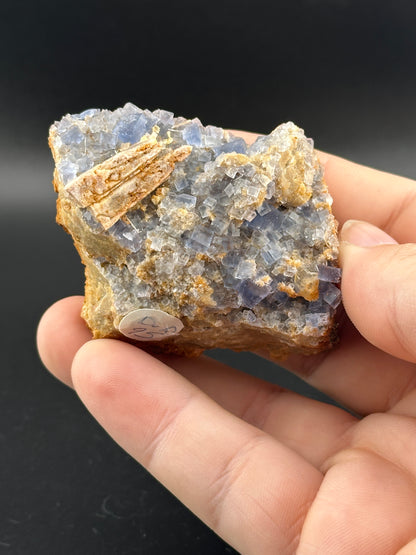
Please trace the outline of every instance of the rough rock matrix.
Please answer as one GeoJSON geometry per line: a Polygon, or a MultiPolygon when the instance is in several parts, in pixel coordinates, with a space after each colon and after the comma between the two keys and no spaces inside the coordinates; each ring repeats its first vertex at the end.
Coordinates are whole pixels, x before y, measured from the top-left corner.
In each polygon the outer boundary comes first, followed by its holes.
{"type": "Polygon", "coordinates": [[[269,136],[260,136],[252,146],[220,128],[202,125],[198,119],[188,120],[163,110],[147,111],[128,104],[114,111],[92,109],[76,115],[67,115],[51,126],[49,141],[56,164],[54,183],[58,195],[58,222],[71,234],[86,269],[86,295],[83,316],[95,337],[123,338],[164,351],[192,355],[216,347],[267,352],[273,357],[280,358],[291,352],[312,354],[332,346],[335,340],[334,315],[340,300],[339,282],[337,225],[331,212],[331,202],[323,177],[323,170],[313,149],[313,142],[292,122],[279,125],[269,136]]]}

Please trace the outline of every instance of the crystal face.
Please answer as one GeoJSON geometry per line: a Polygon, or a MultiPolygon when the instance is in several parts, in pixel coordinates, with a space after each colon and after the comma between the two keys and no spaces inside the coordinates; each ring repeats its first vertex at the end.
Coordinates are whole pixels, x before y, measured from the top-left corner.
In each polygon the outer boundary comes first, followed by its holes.
{"type": "Polygon", "coordinates": [[[160,349],[193,355],[206,348],[227,347],[239,350],[267,350],[274,356],[282,356],[291,351],[311,353],[330,347],[333,341],[334,313],[341,300],[339,289],[335,284],[339,282],[337,226],[331,212],[331,201],[323,177],[323,170],[313,149],[313,142],[292,122],[280,125],[269,135],[260,137],[249,147],[245,141],[218,127],[202,125],[198,119],[188,120],[163,110],[149,111],[128,104],[114,111],[91,109],[77,115],[67,115],[51,127],[50,142],[56,165],[55,184],[59,194],[58,220],[72,234],[86,268],[86,301],[83,314],[96,337],[119,337],[118,325],[128,312],[140,309],[160,310],[181,320],[185,328],[177,336],[161,340],[160,349]]]}

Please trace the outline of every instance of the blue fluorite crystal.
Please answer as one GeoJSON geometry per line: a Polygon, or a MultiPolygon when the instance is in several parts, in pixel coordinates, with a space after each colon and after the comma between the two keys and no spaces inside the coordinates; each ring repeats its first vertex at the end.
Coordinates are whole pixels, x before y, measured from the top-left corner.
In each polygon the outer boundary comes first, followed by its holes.
{"type": "Polygon", "coordinates": [[[186,143],[192,146],[201,147],[202,145],[202,125],[197,122],[193,122],[190,124],[185,126],[183,132],[182,136],[186,143]]]}
{"type": "Polygon", "coordinates": [[[266,297],[272,292],[271,286],[260,286],[255,283],[250,279],[246,279],[240,282],[237,289],[241,297],[241,304],[246,307],[253,308],[257,305],[266,297]]]}
{"type": "Polygon", "coordinates": [[[75,182],[80,175],[152,134],[167,148],[176,149],[187,145],[191,147],[189,155],[177,164],[156,195],[143,198],[106,231],[86,207],[79,208],[82,220],[92,234],[99,234],[114,241],[129,254],[124,262],[113,263],[100,254],[95,257],[96,267],[113,292],[115,312],[124,313],[136,307],[138,298],[148,306],[160,309],[171,304],[178,315],[189,319],[200,312],[203,303],[207,318],[221,325],[230,321],[243,323],[247,326],[264,326],[289,336],[315,333],[317,338],[325,335],[341,298],[337,284],[342,274],[336,264],[338,246],[333,217],[329,209],[331,202],[324,182],[322,169],[315,156],[312,144],[293,123],[278,126],[270,135],[260,137],[249,147],[243,139],[214,126],[204,127],[198,119],[186,120],[164,110],[147,111],[128,104],[114,111],[90,109],[74,116],[67,115],[52,127],[51,136],[59,179],[64,189],[75,182]],[[311,193],[303,198],[300,191],[290,197],[291,171],[301,171],[304,186],[311,193]],[[302,163],[285,175],[289,161],[301,158],[302,163]],[[205,286],[204,294],[200,293],[201,283],[205,286]]]}

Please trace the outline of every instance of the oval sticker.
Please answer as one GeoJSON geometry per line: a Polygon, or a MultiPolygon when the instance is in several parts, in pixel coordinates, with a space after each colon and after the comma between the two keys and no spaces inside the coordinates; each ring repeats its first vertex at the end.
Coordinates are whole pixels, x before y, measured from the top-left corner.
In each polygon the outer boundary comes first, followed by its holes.
{"type": "Polygon", "coordinates": [[[125,315],[122,319],[119,325],[119,331],[125,336],[138,341],[157,341],[178,334],[184,327],[182,322],[177,318],[163,311],[156,309],[143,309],[134,310],[125,315]]]}

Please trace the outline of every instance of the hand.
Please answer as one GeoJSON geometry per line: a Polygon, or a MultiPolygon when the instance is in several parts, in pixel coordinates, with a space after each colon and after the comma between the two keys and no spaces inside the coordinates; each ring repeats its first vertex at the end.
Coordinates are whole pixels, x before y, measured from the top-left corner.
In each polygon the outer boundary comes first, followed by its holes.
{"type": "Polygon", "coordinates": [[[74,388],[88,409],[115,440],[222,537],[243,554],[372,554],[416,554],[416,245],[416,182],[366,168],[333,156],[322,154],[328,184],[334,199],[334,213],[341,224],[351,219],[372,223],[346,223],[341,234],[342,289],[347,318],[342,326],[340,346],[326,354],[313,357],[291,357],[283,364],[363,418],[358,418],[338,408],[302,397],[242,373],[202,356],[198,361],[166,356],[155,358],[128,343],[107,339],[91,341],[89,332],[80,316],[82,297],[67,298],[53,305],[42,318],[38,332],[39,352],[46,367],[57,377],[74,388]]]}

